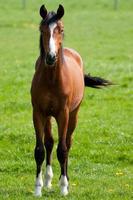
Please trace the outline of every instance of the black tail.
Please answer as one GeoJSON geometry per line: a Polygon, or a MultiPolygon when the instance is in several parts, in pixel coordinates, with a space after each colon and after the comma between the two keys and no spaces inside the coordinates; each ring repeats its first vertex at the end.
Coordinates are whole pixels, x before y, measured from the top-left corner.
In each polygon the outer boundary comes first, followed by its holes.
{"type": "Polygon", "coordinates": [[[85,73],[84,78],[85,86],[91,87],[94,88],[101,89],[103,87],[108,86],[113,84],[109,81],[99,77],[93,77],[88,74],[87,76],[85,73]]]}

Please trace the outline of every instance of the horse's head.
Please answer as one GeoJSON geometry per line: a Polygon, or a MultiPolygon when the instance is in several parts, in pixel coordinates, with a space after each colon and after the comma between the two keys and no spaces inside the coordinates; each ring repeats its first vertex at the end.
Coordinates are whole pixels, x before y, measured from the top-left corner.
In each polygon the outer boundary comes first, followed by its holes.
{"type": "Polygon", "coordinates": [[[62,5],[59,5],[59,6],[56,13],[52,11],[53,12],[47,12],[47,10],[43,4],[40,9],[40,14],[42,18],[42,20],[40,24],[40,29],[41,35],[40,40],[41,38],[40,44],[41,49],[45,55],[45,63],[52,66],[56,62],[58,53],[60,48],[61,48],[63,37],[63,30],[64,30],[62,21],[61,20],[64,14],[64,9],[62,5]]]}

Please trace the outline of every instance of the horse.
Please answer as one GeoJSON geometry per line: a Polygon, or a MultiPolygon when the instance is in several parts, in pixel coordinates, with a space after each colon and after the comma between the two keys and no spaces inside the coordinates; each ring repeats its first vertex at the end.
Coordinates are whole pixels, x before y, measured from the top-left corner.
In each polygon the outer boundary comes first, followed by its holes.
{"type": "Polygon", "coordinates": [[[34,154],[37,169],[36,170],[35,193],[36,196],[41,196],[42,194],[41,190],[44,182],[45,187],[50,189],[52,185],[53,172],[51,162],[51,157],[54,141],[51,130],[51,117],[54,117],[57,123],[58,131],[58,138],[57,157],[60,165],[61,173],[59,181],[61,194],[65,196],[68,192],[69,181],[67,168],[68,166],[68,156],[69,152],[72,142],[72,137],[77,121],[77,116],[84,94],[84,90],[85,86],[97,88],[104,86],[110,85],[110,82],[106,80],[99,77],[93,77],[89,75],[84,74],[83,67],[83,62],[81,56],[75,50],[68,48],[63,48],[64,26],[62,20],[61,20],[64,14],[64,7],[60,4],[56,12],[52,11],[48,12],[45,6],[43,4],[40,8],[40,15],[42,19],[40,23],[40,54],[36,62],[34,76],[32,81],[31,92],[31,99],[33,110],[33,121],[36,137],[36,144],[34,154]],[[42,175],[42,164],[44,160],[45,156],[45,150],[46,152],[46,170],[43,182],[42,175]]]}

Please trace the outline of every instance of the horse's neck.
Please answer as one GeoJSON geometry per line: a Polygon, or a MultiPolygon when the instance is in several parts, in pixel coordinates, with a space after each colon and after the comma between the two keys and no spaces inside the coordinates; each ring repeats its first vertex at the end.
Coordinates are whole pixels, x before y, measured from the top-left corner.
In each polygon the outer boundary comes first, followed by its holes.
{"type": "Polygon", "coordinates": [[[44,74],[43,77],[46,81],[47,80],[48,85],[52,85],[52,86],[60,82],[62,78],[62,74],[63,60],[63,49],[61,48],[58,52],[57,60],[54,66],[50,67],[47,66],[43,67],[44,74]]]}

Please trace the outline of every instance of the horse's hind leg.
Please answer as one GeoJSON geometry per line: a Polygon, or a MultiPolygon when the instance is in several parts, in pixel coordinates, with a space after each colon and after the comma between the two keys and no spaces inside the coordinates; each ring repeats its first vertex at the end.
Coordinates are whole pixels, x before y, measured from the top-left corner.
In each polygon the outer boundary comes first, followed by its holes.
{"type": "Polygon", "coordinates": [[[57,119],[58,129],[59,137],[59,141],[57,149],[57,157],[60,164],[61,170],[60,182],[61,192],[62,195],[67,195],[68,193],[68,182],[66,174],[67,155],[67,154],[66,137],[68,125],[69,113],[68,109],[66,108],[60,112],[59,115],[57,119]]]}
{"type": "Polygon", "coordinates": [[[79,106],[77,109],[73,111],[73,112],[69,114],[69,119],[67,132],[66,139],[67,154],[66,161],[66,175],[67,179],[66,178],[62,176],[60,182],[61,192],[63,195],[64,191],[65,191],[67,195],[68,191],[68,186],[67,181],[68,179],[69,181],[68,172],[68,157],[69,151],[71,147],[72,141],[72,135],[74,130],[76,126],[77,120],[77,115],[79,106]]]}
{"type": "Polygon", "coordinates": [[[42,176],[42,172],[41,170],[42,164],[44,160],[44,156],[45,156],[43,140],[44,140],[44,125],[45,121],[41,114],[39,114],[41,113],[35,110],[33,110],[33,121],[36,134],[36,143],[35,152],[34,152],[37,168],[36,174],[35,191],[35,196],[41,196],[41,189],[43,185],[42,176]]]}
{"type": "Polygon", "coordinates": [[[66,143],[68,152],[67,157],[67,159],[66,171],[67,177],[69,181],[68,172],[68,168],[67,170],[68,166],[68,157],[69,151],[71,147],[72,143],[72,136],[76,126],[77,122],[77,117],[79,106],[77,109],[76,107],[76,111],[75,109],[71,114],[70,112],[69,119],[68,128],[67,132],[66,143]]]}
{"type": "Polygon", "coordinates": [[[44,184],[46,187],[50,189],[52,185],[51,182],[53,177],[53,173],[51,165],[51,156],[54,143],[54,142],[51,131],[51,124],[50,117],[48,117],[46,121],[45,127],[44,130],[45,137],[44,138],[44,143],[46,151],[46,171],[45,175],[44,184]]]}

